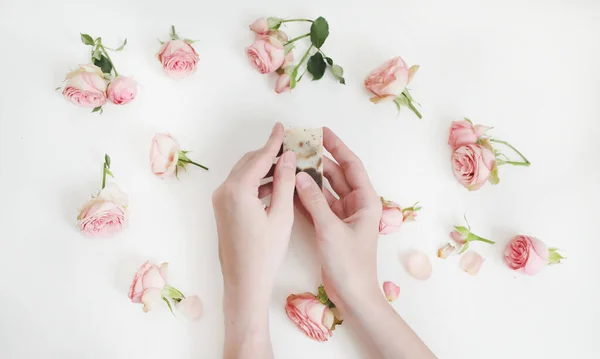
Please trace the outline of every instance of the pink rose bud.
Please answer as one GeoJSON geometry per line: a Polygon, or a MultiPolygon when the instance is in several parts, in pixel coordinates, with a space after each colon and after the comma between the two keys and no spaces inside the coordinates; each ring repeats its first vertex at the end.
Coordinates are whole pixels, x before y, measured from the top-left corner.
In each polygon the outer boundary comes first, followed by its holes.
{"type": "Polygon", "coordinates": [[[178,141],[172,136],[168,134],[163,134],[157,133],[152,140],[150,155],[151,170],[157,177],[164,178],[174,174],[176,170],[179,158],[180,146],[178,141]]]}
{"type": "Polygon", "coordinates": [[[105,104],[107,99],[106,92],[107,84],[101,69],[93,64],[88,64],[86,65],[79,65],[79,69],[73,71],[66,75],[64,87],[62,93],[66,99],[79,106],[91,108],[99,107],[105,104]]]}
{"type": "Polygon", "coordinates": [[[249,26],[250,30],[254,31],[256,34],[263,35],[267,34],[269,30],[269,27],[266,19],[264,18],[260,18],[256,20],[249,26]]]}
{"type": "Polygon", "coordinates": [[[203,310],[202,303],[199,297],[194,295],[195,296],[188,296],[183,299],[179,302],[175,304],[175,308],[185,317],[190,320],[196,320],[200,318],[203,314],[203,310]]]}
{"type": "Polygon", "coordinates": [[[139,269],[135,275],[131,284],[128,295],[129,299],[134,303],[143,303],[143,312],[148,312],[155,305],[163,301],[162,298],[163,296],[162,291],[167,285],[167,277],[168,263],[163,263],[159,266],[153,264],[149,261],[146,261],[139,269]]]}
{"type": "Polygon", "coordinates": [[[381,196],[382,208],[382,215],[380,220],[379,229],[379,233],[384,235],[393,233],[398,231],[401,227],[404,220],[404,217],[401,206],[394,202],[386,200],[381,196]]]}
{"type": "Polygon", "coordinates": [[[275,92],[279,94],[279,93],[288,92],[291,90],[290,85],[291,79],[289,75],[285,73],[282,73],[277,80],[275,88],[275,92]]]}
{"type": "Polygon", "coordinates": [[[485,131],[482,131],[483,126],[479,126],[479,131],[477,131],[470,120],[466,119],[465,120],[457,121],[452,122],[449,135],[448,144],[454,149],[466,145],[473,144],[477,143],[478,139],[482,136],[485,131]]]}
{"type": "Polygon", "coordinates": [[[518,235],[513,237],[505,249],[504,256],[505,261],[510,268],[523,274],[534,275],[541,271],[549,262],[550,251],[544,242],[534,237],[523,235],[518,235]]]}
{"type": "Polygon", "coordinates": [[[411,81],[414,74],[417,70],[419,66],[413,66],[410,69],[401,57],[395,57],[382,65],[370,73],[364,82],[365,87],[375,96],[370,100],[376,102],[385,98],[394,98],[402,93],[406,87],[411,81]]]}
{"type": "Polygon", "coordinates": [[[456,249],[457,248],[450,243],[447,243],[442,247],[438,249],[438,254],[437,252],[438,258],[445,259],[451,255],[453,254],[456,249]]]}
{"type": "Polygon", "coordinates": [[[286,312],[291,321],[311,339],[322,342],[327,341],[332,334],[332,328],[334,325],[335,318],[334,314],[330,308],[322,303],[312,293],[303,293],[297,295],[293,294],[288,296],[285,307],[286,312]]]}
{"type": "Polygon", "coordinates": [[[280,68],[281,69],[283,69],[291,65],[293,65],[294,59],[294,57],[293,50],[290,50],[285,56],[284,61],[280,68]]]}
{"type": "Polygon", "coordinates": [[[400,291],[400,287],[393,283],[394,282],[387,281],[383,283],[383,290],[387,299],[389,302],[393,302],[398,298],[400,291]]]}
{"type": "Polygon", "coordinates": [[[137,85],[136,81],[129,77],[119,76],[110,83],[107,90],[108,99],[115,104],[120,105],[126,104],[132,101],[135,97],[137,93],[137,85]]]}
{"type": "Polygon", "coordinates": [[[262,74],[270,73],[275,71],[281,67],[285,58],[284,48],[280,40],[275,37],[271,36],[267,38],[257,38],[252,45],[246,48],[246,53],[252,65],[262,74]]]}
{"type": "Polygon", "coordinates": [[[493,151],[478,144],[469,144],[457,148],[452,155],[452,162],[454,175],[459,182],[470,191],[480,189],[490,177],[492,171],[496,165],[496,160],[493,151]]]}
{"type": "Polygon", "coordinates": [[[457,230],[455,230],[450,233],[450,236],[456,243],[461,244],[465,244],[467,241],[467,237],[469,233],[468,229],[466,233],[461,233],[461,231],[457,230]]]}
{"type": "Polygon", "coordinates": [[[79,228],[82,234],[89,237],[107,237],[121,230],[125,224],[126,214],[126,209],[128,202],[128,197],[115,184],[109,184],[94,198],[86,203],[81,210],[77,218],[79,228]]]}
{"type": "Polygon", "coordinates": [[[466,272],[472,276],[476,275],[480,269],[484,261],[481,255],[473,251],[468,251],[461,257],[460,264],[461,268],[466,272]]]}
{"type": "Polygon", "coordinates": [[[158,59],[161,63],[165,72],[169,77],[177,79],[183,78],[195,72],[199,60],[199,56],[193,47],[182,39],[176,39],[165,43],[162,47],[157,55],[158,59]]]}

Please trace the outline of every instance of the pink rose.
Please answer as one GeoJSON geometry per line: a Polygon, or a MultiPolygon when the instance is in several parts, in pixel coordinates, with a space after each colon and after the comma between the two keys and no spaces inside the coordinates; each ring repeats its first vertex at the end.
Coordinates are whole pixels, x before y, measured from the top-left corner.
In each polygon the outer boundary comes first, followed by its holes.
{"type": "Polygon", "coordinates": [[[461,184],[469,190],[476,190],[483,186],[490,176],[491,172],[494,168],[496,162],[495,157],[492,151],[478,144],[470,144],[459,147],[455,150],[452,156],[452,162],[454,175],[461,184]]]}
{"type": "Polygon", "coordinates": [[[150,155],[151,169],[154,174],[162,178],[172,175],[176,170],[179,158],[180,146],[179,142],[172,136],[168,134],[163,134],[157,133],[152,140],[150,155]]]}
{"type": "Polygon", "coordinates": [[[79,69],[73,71],[66,75],[66,80],[62,94],[71,102],[79,106],[92,108],[99,107],[105,104],[107,99],[106,92],[107,84],[101,69],[93,64],[88,64],[86,65],[79,65],[79,69]]]}
{"type": "Polygon", "coordinates": [[[465,145],[477,143],[478,139],[483,135],[488,128],[485,126],[479,125],[473,126],[472,121],[466,120],[456,121],[452,122],[450,129],[448,144],[454,149],[465,145]]]}
{"type": "Polygon", "coordinates": [[[246,48],[246,53],[253,66],[262,74],[270,73],[275,71],[281,67],[285,58],[284,48],[281,42],[276,38],[272,36],[266,38],[258,37],[251,46],[246,48]]]}
{"type": "Polygon", "coordinates": [[[157,55],[159,60],[161,63],[166,74],[172,78],[179,79],[187,76],[193,73],[196,69],[197,64],[199,60],[199,56],[193,47],[183,40],[177,39],[165,43],[162,47],[157,55]]]}
{"type": "Polygon", "coordinates": [[[200,318],[203,313],[202,302],[198,296],[187,296],[179,302],[175,304],[175,308],[186,318],[192,320],[196,320],[200,318]]]}
{"type": "Polygon", "coordinates": [[[400,292],[400,287],[395,284],[395,283],[388,281],[387,281],[383,283],[383,290],[387,300],[390,302],[394,302],[398,297],[400,292]]]}
{"type": "Polygon", "coordinates": [[[167,284],[167,277],[168,263],[163,263],[159,266],[153,264],[149,261],[146,261],[139,269],[135,275],[131,284],[128,295],[129,299],[134,303],[143,303],[143,312],[148,312],[154,305],[162,301],[162,292],[167,284]]]}
{"type": "Polygon", "coordinates": [[[511,269],[529,275],[534,275],[541,271],[548,263],[549,257],[549,252],[548,248],[544,242],[534,237],[522,235],[517,235],[510,241],[505,250],[504,255],[505,261],[511,269]]]}
{"type": "Polygon", "coordinates": [[[278,77],[275,88],[275,93],[289,92],[291,89],[290,85],[291,79],[291,78],[288,74],[284,73],[278,77]]]}
{"type": "Polygon", "coordinates": [[[388,98],[394,98],[402,93],[405,88],[411,81],[414,74],[419,69],[416,65],[409,68],[401,57],[395,57],[382,65],[370,73],[364,82],[366,89],[376,96],[370,99],[375,102],[381,99],[388,98]]]}
{"type": "Polygon", "coordinates": [[[126,207],[128,203],[128,197],[115,185],[108,185],[101,190],[98,196],[89,201],[84,205],[77,218],[79,227],[82,234],[89,237],[106,237],[121,230],[124,225],[126,217],[126,207]]]}
{"type": "Polygon", "coordinates": [[[268,33],[269,29],[269,27],[266,19],[264,18],[260,18],[256,20],[249,26],[250,30],[254,31],[256,34],[263,35],[268,33]]]}
{"type": "Polygon", "coordinates": [[[401,207],[394,202],[385,200],[382,196],[381,198],[382,204],[382,213],[379,225],[379,233],[384,235],[393,233],[397,231],[401,228],[404,218],[401,207]]]}
{"type": "Polygon", "coordinates": [[[327,340],[332,334],[331,327],[332,329],[335,319],[334,314],[331,309],[322,303],[311,293],[303,293],[298,295],[292,294],[287,299],[285,309],[288,316],[307,336],[314,340],[322,342],[327,340]]]}
{"type": "Polygon", "coordinates": [[[108,99],[115,104],[119,105],[128,103],[132,101],[135,97],[137,93],[137,85],[136,81],[129,77],[119,76],[110,83],[107,90],[108,95],[108,99]]]}

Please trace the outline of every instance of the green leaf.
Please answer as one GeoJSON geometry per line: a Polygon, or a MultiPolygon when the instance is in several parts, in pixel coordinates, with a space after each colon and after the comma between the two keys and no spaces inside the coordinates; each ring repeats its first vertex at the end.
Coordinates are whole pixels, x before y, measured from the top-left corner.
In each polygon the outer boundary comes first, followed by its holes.
{"type": "Polygon", "coordinates": [[[169,300],[167,298],[163,297],[162,296],[163,301],[165,301],[166,305],[167,303],[169,309],[174,316],[174,314],[173,309],[171,304],[169,300]]]}
{"type": "Polygon", "coordinates": [[[56,88],[55,87],[55,91],[57,91],[61,89],[61,86],[60,86],[56,88]]]}
{"type": "Polygon", "coordinates": [[[460,252],[458,253],[459,255],[463,253],[467,250],[469,246],[469,242],[466,242],[465,245],[464,244],[460,252]]]}
{"type": "Polygon", "coordinates": [[[269,17],[266,19],[269,29],[279,29],[280,25],[281,26],[283,19],[275,17],[269,17]]]}
{"type": "Polygon", "coordinates": [[[401,107],[404,106],[408,106],[408,101],[403,95],[396,97],[393,101],[396,105],[399,113],[401,111],[401,107]]]}
{"type": "Polygon", "coordinates": [[[113,179],[114,177],[113,173],[108,169],[105,169],[106,174],[112,177],[113,179]]]}
{"type": "Polygon", "coordinates": [[[339,82],[344,85],[346,84],[345,80],[343,77],[339,79],[339,82]]]}
{"type": "Polygon", "coordinates": [[[548,265],[551,265],[560,264],[563,259],[567,259],[559,253],[557,248],[552,247],[548,249],[549,251],[548,265]]]}
{"type": "Polygon", "coordinates": [[[323,45],[329,34],[329,26],[327,22],[323,17],[319,17],[312,23],[310,33],[311,43],[318,49],[323,45]]]}
{"type": "Polygon", "coordinates": [[[322,304],[326,304],[330,301],[329,300],[328,296],[325,290],[323,285],[320,285],[318,288],[318,293],[317,298],[322,304]]]}
{"type": "Polygon", "coordinates": [[[454,228],[462,235],[466,237],[470,234],[470,229],[467,228],[463,226],[455,226],[454,228]]]}
{"type": "Polygon", "coordinates": [[[81,33],[81,40],[83,44],[88,45],[94,45],[94,41],[92,37],[90,35],[81,33]]]}
{"type": "Polygon", "coordinates": [[[197,41],[197,40],[188,39],[184,39],[183,41],[188,44],[191,45],[197,41]]]}
{"type": "Polygon", "coordinates": [[[103,55],[100,56],[102,57],[98,60],[99,59],[93,59],[93,64],[99,67],[100,67],[103,73],[110,74],[112,70],[112,66],[109,60],[103,55]]]}
{"type": "Polygon", "coordinates": [[[498,165],[495,163],[488,179],[489,182],[493,185],[495,185],[499,183],[500,181],[498,173],[498,165]]]}
{"type": "Polygon", "coordinates": [[[111,162],[110,156],[107,154],[105,154],[105,160],[106,168],[110,168],[111,162]]]}
{"type": "Polygon", "coordinates": [[[101,106],[97,106],[99,107],[95,107],[92,111],[92,113],[99,112],[99,114],[102,114],[103,112],[103,110],[101,106]]]}
{"type": "Polygon", "coordinates": [[[325,57],[326,62],[331,66],[333,66],[333,60],[329,57],[325,57]]]}
{"type": "Polygon", "coordinates": [[[284,54],[286,55],[291,51],[293,50],[295,46],[294,45],[293,43],[289,43],[284,46],[284,54]]]}
{"type": "Polygon", "coordinates": [[[321,53],[318,52],[309,58],[307,65],[307,69],[313,76],[313,80],[318,80],[322,78],[325,72],[327,66],[325,62],[321,53]]]}
{"type": "Polygon", "coordinates": [[[123,50],[123,49],[127,44],[127,39],[125,39],[122,45],[115,49],[114,51],[119,51],[123,50]]]}

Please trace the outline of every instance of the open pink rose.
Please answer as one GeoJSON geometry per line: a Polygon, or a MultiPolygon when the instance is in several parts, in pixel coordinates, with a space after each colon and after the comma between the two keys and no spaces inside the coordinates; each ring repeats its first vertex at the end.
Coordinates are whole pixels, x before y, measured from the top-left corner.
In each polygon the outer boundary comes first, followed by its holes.
{"type": "Polygon", "coordinates": [[[254,31],[256,34],[263,35],[268,33],[269,31],[269,27],[266,19],[264,18],[260,18],[256,20],[249,26],[250,30],[254,31]]]}
{"type": "Polygon", "coordinates": [[[270,73],[275,71],[281,67],[285,59],[284,48],[280,40],[273,36],[269,36],[268,38],[258,37],[251,46],[246,48],[246,53],[252,65],[262,74],[270,73]]]}
{"type": "Polygon", "coordinates": [[[510,268],[519,272],[530,275],[534,275],[541,271],[548,263],[549,256],[549,252],[548,248],[544,242],[534,237],[523,235],[517,235],[510,241],[505,250],[504,255],[505,261],[510,268]]]}
{"type": "Polygon", "coordinates": [[[364,82],[365,87],[375,96],[371,100],[374,102],[387,98],[394,98],[402,93],[405,88],[411,81],[418,68],[416,65],[410,68],[407,65],[401,57],[395,57],[382,65],[370,73],[364,82]]]}
{"type": "Polygon", "coordinates": [[[195,296],[188,296],[183,299],[179,302],[175,304],[175,308],[186,318],[192,320],[196,320],[200,318],[203,314],[203,310],[202,303],[199,297],[194,295],[195,296]]]}
{"type": "Polygon", "coordinates": [[[288,316],[307,336],[314,340],[322,342],[327,340],[332,334],[331,328],[333,327],[335,317],[331,309],[322,303],[311,293],[303,293],[298,295],[292,294],[287,299],[285,309],[288,316]]]}
{"type": "Polygon", "coordinates": [[[178,141],[171,135],[158,133],[153,137],[151,146],[150,157],[151,169],[154,174],[162,178],[169,176],[175,173],[179,157],[180,145],[178,141]]]}
{"type": "Polygon", "coordinates": [[[135,97],[137,93],[137,85],[136,81],[129,77],[119,76],[110,83],[107,90],[108,98],[112,103],[119,105],[126,104],[132,101],[135,97]]]}
{"type": "Polygon", "coordinates": [[[89,64],[85,65],[79,65],[79,69],[73,71],[66,75],[66,80],[62,93],[64,97],[74,104],[84,107],[92,108],[99,107],[105,104],[107,99],[106,92],[107,84],[101,69],[94,65],[89,64]]]}
{"type": "Polygon", "coordinates": [[[79,228],[82,234],[89,237],[106,237],[121,230],[125,224],[126,214],[126,209],[128,202],[128,196],[124,193],[114,184],[109,184],[94,198],[86,203],[81,210],[77,218],[79,228]]]}
{"type": "Polygon", "coordinates": [[[162,65],[165,72],[168,76],[177,79],[185,77],[191,74],[195,71],[199,60],[199,56],[193,47],[182,39],[176,39],[165,43],[160,50],[157,56],[162,65]]]}
{"type": "Polygon", "coordinates": [[[456,121],[452,122],[450,129],[448,144],[454,149],[460,147],[464,145],[473,144],[477,143],[478,139],[483,135],[488,128],[484,126],[478,125],[474,126],[471,121],[464,119],[466,120],[456,121]]]}
{"type": "Polygon", "coordinates": [[[149,261],[146,261],[139,269],[135,275],[129,289],[128,296],[133,303],[143,303],[143,312],[148,312],[156,304],[162,302],[162,291],[167,284],[168,276],[167,278],[168,263],[163,263],[159,266],[153,264],[149,261]]]}
{"type": "Polygon", "coordinates": [[[478,144],[469,144],[458,148],[453,152],[452,159],[453,171],[456,178],[461,184],[469,190],[476,190],[483,186],[490,176],[496,162],[495,157],[492,151],[478,144]]]}
{"type": "Polygon", "coordinates": [[[291,78],[288,74],[284,73],[282,74],[281,74],[277,80],[275,88],[275,92],[277,93],[288,92],[291,90],[290,84],[291,82],[291,78]]]}

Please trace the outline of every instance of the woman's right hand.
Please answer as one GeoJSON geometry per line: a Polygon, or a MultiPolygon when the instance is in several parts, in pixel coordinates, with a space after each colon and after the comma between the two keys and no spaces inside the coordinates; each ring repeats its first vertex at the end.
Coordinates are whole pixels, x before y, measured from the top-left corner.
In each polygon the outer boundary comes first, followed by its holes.
{"type": "Polygon", "coordinates": [[[323,128],[323,145],[331,154],[337,163],[324,156],[324,174],[336,194],[332,194],[327,188],[322,190],[308,174],[301,172],[296,175],[296,186],[299,199],[307,215],[311,218],[316,231],[318,248],[323,274],[323,283],[330,298],[342,312],[371,301],[374,296],[381,297],[377,277],[377,248],[378,228],[382,210],[380,200],[370,181],[362,162],[329,128],[323,128]]]}

